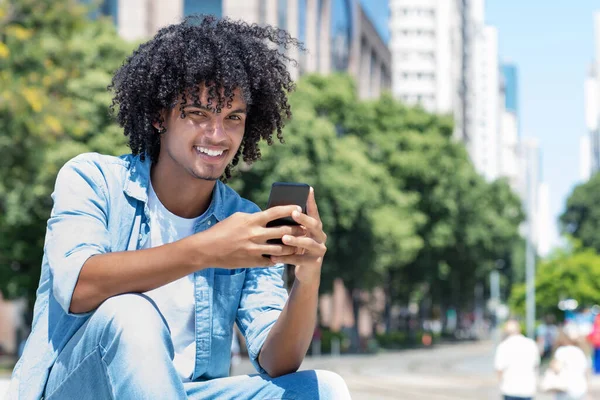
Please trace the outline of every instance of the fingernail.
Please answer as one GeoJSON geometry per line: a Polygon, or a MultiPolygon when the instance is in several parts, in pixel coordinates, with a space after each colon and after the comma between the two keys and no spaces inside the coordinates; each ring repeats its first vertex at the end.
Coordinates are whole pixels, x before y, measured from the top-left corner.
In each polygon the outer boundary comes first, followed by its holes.
{"type": "Polygon", "coordinates": [[[302,211],[302,209],[299,205],[297,208],[298,213],[301,213],[302,211]]]}
{"type": "Polygon", "coordinates": [[[311,185],[310,190],[310,192],[314,193],[314,189],[311,185]]]}
{"type": "Polygon", "coordinates": [[[292,216],[294,217],[298,217],[300,213],[299,211],[293,211],[292,216]]]}
{"type": "Polygon", "coordinates": [[[284,235],[282,238],[282,240],[285,242],[287,242],[292,238],[288,235],[284,235]]]}

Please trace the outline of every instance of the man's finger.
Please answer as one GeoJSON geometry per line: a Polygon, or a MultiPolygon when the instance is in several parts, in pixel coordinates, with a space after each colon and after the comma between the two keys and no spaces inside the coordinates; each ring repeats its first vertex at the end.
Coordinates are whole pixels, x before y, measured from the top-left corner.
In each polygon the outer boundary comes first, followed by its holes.
{"type": "Polygon", "coordinates": [[[287,205],[285,206],[280,206],[272,207],[262,212],[256,213],[257,217],[263,226],[269,222],[277,219],[287,217],[291,217],[293,211],[301,210],[300,206],[294,205],[287,205]]]}
{"type": "Polygon", "coordinates": [[[265,240],[272,239],[281,239],[284,235],[297,236],[302,236],[306,234],[306,232],[304,228],[300,226],[296,225],[284,225],[284,226],[265,228],[262,229],[261,239],[265,240]]]}
{"type": "Polygon", "coordinates": [[[312,217],[320,221],[320,217],[317,204],[315,199],[313,186],[310,189],[308,198],[307,203],[307,214],[312,217]]]}
{"type": "Polygon", "coordinates": [[[308,234],[314,237],[318,242],[323,243],[326,241],[326,235],[322,229],[322,225],[321,221],[313,217],[306,214],[293,212],[292,217],[297,223],[303,226],[308,230],[308,234]]]}
{"type": "MultiPolygon", "coordinates": [[[[323,256],[326,251],[325,245],[316,241],[312,238],[308,237],[296,237],[287,235],[283,237],[283,244],[294,247],[298,249],[305,249],[309,253],[315,256],[323,256]]],[[[303,253],[297,252],[299,254],[303,253]]]]}
{"type": "Polygon", "coordinates": [[[259,246],[260,253],[265,255],[272,256],[287,256],[296,254],[298,248],[290,246],[278,244],[267,244],[259,246]]]}
{"type": "Polygon", "coordinates": [[[294,265],[313,264],[322,263],[323,258],[322,256],[304,255],[292,255],[288,256],[275,256],[271,257],[271,262],[278,264],[280,263],[294,265]]]}

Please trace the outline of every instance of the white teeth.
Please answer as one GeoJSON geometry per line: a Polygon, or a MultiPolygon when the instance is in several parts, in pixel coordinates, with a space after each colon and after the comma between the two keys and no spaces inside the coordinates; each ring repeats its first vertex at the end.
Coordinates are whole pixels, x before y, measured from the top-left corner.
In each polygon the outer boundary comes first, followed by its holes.
{"type": "Polygon", "coordinates": [[[223,154],[223,150],[211,150],[203,147],[195,146],[195,149],[198,151],[213,157],[219,156],[223,154]]]}

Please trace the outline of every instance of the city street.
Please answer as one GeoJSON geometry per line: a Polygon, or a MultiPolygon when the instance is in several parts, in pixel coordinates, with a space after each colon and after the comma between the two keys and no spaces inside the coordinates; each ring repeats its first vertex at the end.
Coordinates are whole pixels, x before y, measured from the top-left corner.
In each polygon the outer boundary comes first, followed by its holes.
{"type": "MultiPolygon", "coordinates": [[[[302,369],[328,369],[338,373],[344,377],[349,386],[354,400],[400,399],[417,400],[437,400],[500,399],[495,375],[492,368],[493,346],[491,342],[447,345],[428,350],[415,350],[381,354],[373,356],[352,356],[308,358],[303,365],[302,369]]],[[[246,359],[235,369],[233,374],[254,373],[253,367],[246,359]]],[[[600,398],[600,377],[595,377],[592,382],[592,391],[590,399],[600,398]]],[[[8,383],[8,377],[0,377],[0,399],[4,396],[8,383]]],[[[540,394],[536,399],[541,400],[551,400],[552,396],[540,394]]]]}
{"type": "MultiPolygon", "coordinates": [[[[415,350],[381,354],[374,356],[343,356],[338,358],[324,357],[317,359],[308,357],[303,365],[302,369],[328,369],[336,372],[345,378],[354,400],[381,399],[437,400],[500,399],[496,376],[493,370],[493,358],[494,346],[492,342],[446,345],[427,350],[415,350]]],[[[595,377],[592,382],[593,393],[591,398],[600,398],[600,377],[595,377]]],[[[252,367],[248,362],[244,362],[233,373],[253,373],[252,367]]],[[[551,400],[553,396],[541,394],[535,398],[541,400],[551,400]]]]}

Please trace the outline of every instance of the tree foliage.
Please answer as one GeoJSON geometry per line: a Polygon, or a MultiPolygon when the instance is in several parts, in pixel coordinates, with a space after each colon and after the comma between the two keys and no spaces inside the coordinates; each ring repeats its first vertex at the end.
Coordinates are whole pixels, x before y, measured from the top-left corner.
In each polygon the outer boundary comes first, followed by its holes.
{"type": "Polygon", "coordinates": [[[407,107],[387,95],[373,101],[359,101],[352,80],[346,75],[320,76],[304,76],[292,98],[294,118],[284,132],[287,144],[265,150],[263,159],[244,174],[239,187],[243,194],[263,205],[267,200],[270,182],[281,180],[307,180],[315,186],[325,226],[331,238],[324,270],[325,277],[341,277],[348,289],[366,289],[385,284],[397,302],[407,302],[425,283],[438,303],[455,295],[457,306],[472,299],[474,283],[485,278],[498,259],[509,259],[518,235],[518,226],[524,217],[519,200],[504,180],[489,183],[476,173],[463,145],[451,139],[453,127],[449,117],[430,114],[419,108],[407,107]]]}
{"type": "Polygon", "coordinates": [[[127,149],[119,127],[109,118],[108,109],[111,99],[106,89],[113,72],[133,48],[118,37],[112,22],[102,19],[92,21],[89,17],[91,9],[76,0],[18,0],[0,2],[0,239],[0,290],[9,297],[26,295],[32,299],[39,279],[45,229],[51,206],[50,196],[58,169],[71,157],[84,151],[97,151],[110,154],[126,153],[127,149]]]}
{"type": "Polygon", "coordinates": [[[583,247],[591,247],[600,253],[600,174],[596,173],[589,181],[574,188],[566,203],[566,208],[560,219],[562,233],[569,235],[581,241],[583,247]]]}
{"type": "MultiPolygon", "coordinates": [[[[569,245],[562,249],[557,250],[545,260],[541,261],[537,266],[535,283],[536,289],[536,315],[542,315],[553,314],[560,318],[563,314],[558,308],[559,301],[566,299],[575,299],[583,307],[588,307],[600,303],[600,255],[593,249],[583,247],[580,241],[574,239],[569,245]]],[[[525,307],[526,289],[524,283],[514,287],[510,302],[511,308],[516,314],[525,315],[525,307]]]]}

